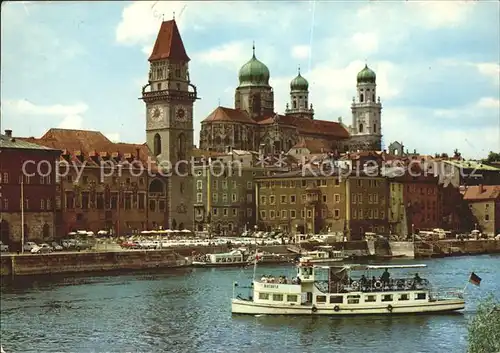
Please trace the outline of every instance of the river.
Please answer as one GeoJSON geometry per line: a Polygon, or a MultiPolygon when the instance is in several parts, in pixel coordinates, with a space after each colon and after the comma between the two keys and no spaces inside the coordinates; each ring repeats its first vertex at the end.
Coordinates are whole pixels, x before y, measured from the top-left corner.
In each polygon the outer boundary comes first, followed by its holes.
{"type": "MultiPolygon", "coordinates": [[[[500,256],[481,256],[411,261],[429,265],[419,274],[437,285],[464,288],[471,270],[483,279],[480,287],[469,285],[467,289],[467,305],[463,314],[443,315],[336,317],[313,317],[231,316],[230,303],[233,281],[244,283],[252,278],[253,269],[181,269],[144,273],[55,277],[2,280],[1,291],[1,342],[6,353],[33,352],[138,352],[206,353],[217,352],[282,353],[331,352],[356,353],[441,352],[452,353],[465,352],[467,345],[467,320],[474,314],[477,301],[491,293],[500,293],[500,256]]],[[[257,270],[258,274],[270,274],[293,273],[293,268],[261,266],[257,270]]]]}

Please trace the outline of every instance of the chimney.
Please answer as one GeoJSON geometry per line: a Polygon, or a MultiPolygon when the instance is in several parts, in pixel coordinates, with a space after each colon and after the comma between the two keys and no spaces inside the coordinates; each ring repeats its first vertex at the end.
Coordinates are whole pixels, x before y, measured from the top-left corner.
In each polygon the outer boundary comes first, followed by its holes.
{"type": "Polygon", "coordinates": [[[483,184],[479,184],[479,193],[482,194],[485,190],[484,189],[484,185],[483,184]]]}
{"type": "Polygon", "coordinates": [[[6,129],[5,131],[5,135],[10,138],[12,137],[12,130],[6,129]]]}

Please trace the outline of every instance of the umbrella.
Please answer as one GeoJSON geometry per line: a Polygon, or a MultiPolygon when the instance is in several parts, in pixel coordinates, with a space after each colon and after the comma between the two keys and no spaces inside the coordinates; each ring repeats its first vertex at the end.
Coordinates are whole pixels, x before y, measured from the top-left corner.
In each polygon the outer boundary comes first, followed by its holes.
{"type": "Polygon", "coordinates": [[[96,234],[101,235],[106,235],[109,233],[105,230],[101,230],[96,234]]]}
{"type": "Polygon", "coordinates": [[[152,231],[145,230],[140,232],[142,233],[140,234],[150,234],[151,232],[152,231]]]}
{"type": "Polygon", "coordinates": [[[165,233],[172,233],[175,232],[169,229],[167,229],[166,231],[165,229],[165,233]]]}
{"type": "Polygon", "coordinates": [[[180,232],[185,233],[191,233],[191,231],[186,229],[184,229],[180,232]]]}

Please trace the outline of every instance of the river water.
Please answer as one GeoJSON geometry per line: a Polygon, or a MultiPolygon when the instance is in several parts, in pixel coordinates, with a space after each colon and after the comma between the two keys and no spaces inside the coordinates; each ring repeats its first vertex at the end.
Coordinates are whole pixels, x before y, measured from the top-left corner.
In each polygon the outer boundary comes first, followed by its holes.
{"type": "MultiPolygon", "coordinates": [[[[467,282],[470,271],[477,273],[483,280],[480,287],[469,285],[467,289],[467,306],[463,314],[440,315],[340,317],[314,317],[232,316],[230,312],[230,301],[233,280],[243,284],[253,276],[253,269],[181,269],[147,273],[37,278],[3,281],[1,288],[1,342],[5,352],[180,352],[192,353],[229,352],[270,353],[377,352],[454,353],[466,351],[467,320],[473,315],[477,301],[491,293],[500,294],[500,256],[481,256],[437,259],[414,262],[427,264],[428,268],[418,272],[434,284],[463,288],[467,282]]],[[[258,274],[272,274],[293,273],[293,267],[261,267],[257,268],[258,274]]]]}

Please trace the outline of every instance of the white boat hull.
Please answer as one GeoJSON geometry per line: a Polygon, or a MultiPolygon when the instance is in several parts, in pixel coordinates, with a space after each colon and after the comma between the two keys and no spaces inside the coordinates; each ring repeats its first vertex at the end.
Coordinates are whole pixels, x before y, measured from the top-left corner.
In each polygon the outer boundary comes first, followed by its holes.
{"type": "Polygon", "coordinates": [[[261,303],[256,303],[252,301],[239,299],[232,299],[232,313],[237,314],[260,315],[358,315],[405,314],[428,313],[436,313],[451,312],[465,309],[465,301],[462,299],[446,299],[421,303],[413,303],[403,304],[393,303],[392,306],[378,304],[362,306],[358,304],[351,305],[347,304],[331,305],[295,305],[285,304],[281,305],[261,303]]]}

